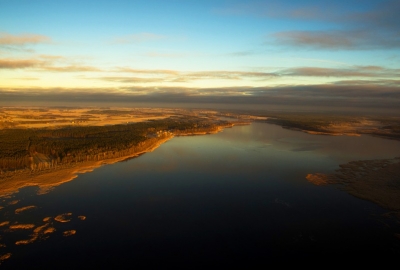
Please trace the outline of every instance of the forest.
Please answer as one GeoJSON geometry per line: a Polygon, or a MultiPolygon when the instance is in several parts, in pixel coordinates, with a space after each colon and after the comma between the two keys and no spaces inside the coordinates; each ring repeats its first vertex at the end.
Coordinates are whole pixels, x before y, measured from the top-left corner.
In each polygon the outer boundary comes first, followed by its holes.
{"type": "Polygon", "coordinates": [[[72,126],[55,129],[0,129],[0,173],[24,169],[41,170],[55,167],[65,164],[77,163],[85,161],[95,161],[126,156],[141,151],[163,136],[179,135],[187,133],[206,132],[214,132],[222,125],[230,124],[224,121],[215,122],[204,118],[184,116],[186,117],[171,117],[166,119],[106,126],[72,126]]]}

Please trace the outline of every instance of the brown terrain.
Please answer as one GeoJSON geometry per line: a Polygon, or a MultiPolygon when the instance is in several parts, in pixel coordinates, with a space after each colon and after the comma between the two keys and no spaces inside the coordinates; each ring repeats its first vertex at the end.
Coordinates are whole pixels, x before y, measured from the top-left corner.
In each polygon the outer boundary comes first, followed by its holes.
{"type": "Polygon", "coordinates": [[[399,158],[376,160],[365,160],[353,161],[346,164],[341,164],[335,173],[329,174],[313,173],[306,176],[307,180],[316,185],[338,184],[340,188],[352,195],[363,199],[371,201],[390,211],[400,218],[400,156],[399,158]]]}
{"type": "Polygon", "coordinates": [[[265,120],[267,122],[279,125],[285,128],[296,130],[315,135],[324,135],[339,136],[343,135],[350,136],[372,135],[390,139],[400,140],[400,117],[396,116],[353,116],[331,115],[297,114],[289,114],[271,115],[265,120]]]}
{"type": "Polygon", "coordinates": [[[69,126],[102,126],[136,122],[167,118],[181,113],[180,109],[161,109],[145,108],[141,109],[123,108],[75,108],[49,108],[27,107],[3,107],[0,111],[0,128],[55,128],[69,126]]]}

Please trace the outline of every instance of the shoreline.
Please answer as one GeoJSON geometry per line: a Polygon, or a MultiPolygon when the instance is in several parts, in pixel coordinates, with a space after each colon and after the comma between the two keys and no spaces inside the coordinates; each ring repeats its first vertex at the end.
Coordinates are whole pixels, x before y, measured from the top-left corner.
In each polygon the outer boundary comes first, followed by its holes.
{"type": "Polygon", "coordinates": [[[77,163],[73,165],[69,165],[59,166],[62,168],[55,168],[37,172],[33,172],[29,170],[25,170],[17,173],[7,178],[0,179],[0,198],[16,193],[22,188],[33,186],[40,188],[37,193],[39,195],[47,193],[55,187],[67,182],[69,182],[78,177],[78,175],[90,172],[104,165],[112,164],[129,159],[137,157],[145,153],[152,152],[161,145],[174,137],[174,134],[156,141],[156,143],[143,150],[128,156],[97,161],[86,161],[81,163],[77,163]]]}
{"type": "Polygon", "coordinates": [[[300,131],[313,135],[319,135],[336,136],[353,136],[360,137],[361,135],[362,134],[354,133],[342,133],[336,132],[338,133],[332,132],[326,132],[314,131],[304,130],[300,130],[300,131]]]}
{"type": "Polygon", "coordinates": [[[28,169],[17,171],[8,177],[0,178],[0,198],[9,196],[18,192],[21,188],[30,187],[38,187],[37,195],[41,195],[50,192],[53,188],[62,184],[73,180],[81,174],[88,173],[104,165],[112,164],[137,157],[145,153],[152,152],[161,145],[174,137],[185,136],[191,136],[215,134],[220,132],[227,128],[235,127],[235,123],[231,125],[223,126],[219,126],[216,130],[212,131],[197,132],[176,134],[171,134],[165,137],[161,138],[144,150],[137,152],[133,154],[117,158],[106,159],[98,161],[86,161],[78,163],[61,165],[57,168],[54,168],[41,171],[32,171],[28,169]]]}

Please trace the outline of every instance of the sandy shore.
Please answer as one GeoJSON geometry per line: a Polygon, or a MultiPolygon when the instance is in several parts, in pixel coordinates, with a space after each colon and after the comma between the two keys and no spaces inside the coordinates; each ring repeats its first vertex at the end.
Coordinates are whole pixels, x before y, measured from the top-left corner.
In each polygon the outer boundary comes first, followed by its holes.
{"type": "Polygon", "coordinates": [[[75,164],[61,165],[57,168],[49,169],[41,171],[32,171],[28,169],[22,171],[18,171],[8,176],[4,176],[0,178],[0,197],[7,196],[18,191],[19,189],[30,186],[37,186],[39,189],[37,194],[45,194],[55,187],[72,180],[78,177],[79,174],[90,172],[99,167],[107,164],[111,164],[139,156],[140,155],[154,150],[162,144],[176,136],[189,136],[213,134],[220,132],[227,128],[234,126],[235,125],[221,126],[216,129],[217,130],[206,132],[197,132],[174,134],[159,140],[153,145],[144,150],[131,155],[118,158],[102,160],[100,161],[86,161],[75,164]]]}
{"type": "Polygon", "coordinates": [[[177,136],[191,136],[202,135],[215,134],[220,132],[226,128],[229,128],[233,126],[233,125],[231,126],[219,126],[216,130],[212,131],[202,132],[195,132],[181,133],[175,135],[177,136]]]}
{"type": "Polygon", "coordinates": [[[166,137],[159,140],[153,145],[144,150],[131,155],[113,159],[108,159],[100,161],[88,161],[70,165],[59,166],[59,168],[51,169],[35,172],[28,170],[29,169],[16,173],[10,177],[2,178],[0,181],[0,197],[7,196],[18,191],[21,188],[31,186],[35,186],[39,187],[38,195],[46,193],[57,186],[70,181],[78,177],[79,174],[90,172],[103,165],[116,163],[131,158],[136,157],[144,153],[151,152],[167,141],[175,137],[172,135],[167,137],[166,137]]]}

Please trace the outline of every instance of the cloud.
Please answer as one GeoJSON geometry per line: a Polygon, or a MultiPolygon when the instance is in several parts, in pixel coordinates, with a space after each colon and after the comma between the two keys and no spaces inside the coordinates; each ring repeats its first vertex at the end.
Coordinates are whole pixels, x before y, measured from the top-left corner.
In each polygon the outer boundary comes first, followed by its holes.
{"type": "Polygon", "coordinates": [[[302,1],[293,1],[287,4],[285,1],[273,0],[266,1],[256,0],[252,0],[214,9],[214,12],[218,14],[236,16],[255,16],[263,18],[284,19],[309,20],[326,20],[339,14],[346,12],[340,2],[336,1],[336,2],[324,0],[312,1],[307,1],[307,4],[302,1]]]}
{"type": "Polygon", "coordinates": [[[143,74],[162,75],[176,75],[180,73],[179,71],[171,70],[158,70],[138,69],[134,69],[127,67],[117,67],[116,70],[118,72],[122,72],[139,74],[143,74]]]}
{"type": "Polygon", "coordinates": [[[373,85],[377,86],[379,85],[387,87],[399,87],[400,85],[400,79],[383,79],[365,80],[359,79],[361,80],[341,80],[334,82],[334,85],[351,85],[356,86],[358,85],[364,87],[364,86],[373,85]]]}
{"type": "MultiPolygon", "coordinates": [[[[183,72],[171,70],[147,70],[124,68],[118,68],[117,71],[127,73],[140,74],[144,76],[140,77],[123,76],[109,77],[99,77],[100,80],[128,83],[146,83],[169,82],[190,82],[200,80],[241,80],[245,79],[256,80],[264,80],[273,78],[279,76],[275,73],[255,72],[227,71],[209,71],[187,72],[183,72]]],[[[89,78],[92,79],[97,79],[95,78],[89,78]]]]}
{"type": "Polygon", "coordinates": [[[105,77],[95,78],[93,79],[98,79],[106,81],[116,82],[127,83],[157,83],[164,82],[167,80],[164,78],[157,78],[133,77],[125,77],[119,76],[121,77],[103,76],[105,77]]]}
{"type": "Polygon", "coordinates": [[[44,70],[58,72],[94,72],[103,71],[100,69],[92,66],[78,65],[69,65],[65,66],[47,66],[43,67],[44,70]]]}
{"type": "Polygon", "coordinates": [[[44,88],[14,89],[0,88],[1,103],[5,104],[24,103],[55,103],[75,106],[79,104],[86,105],[100,103],[106,104],[151,103],[163,104],[167,106],[173,104],[181,106],[196,106],[200,104],[205,104],[219,106],[227,106],[233,108],[240,106],[246,106],[250,108],[267,109],[276,106],[287,106],[292,108],[303,106],[310,110],[321,108],[327,109],[334,108],[340,110],[344,108],[362,109],[369,110],[374,109],[398,111],[398,104],[400,104],[400,84],[388,85],[377,84],[366,81],[352,82],[340,84],[330,84],[295,86],[269,87],[233,87],[211,88],[157,87],[136,87],[102,88],[82,88],[78,89],[68,88],[44,88]]]}
{"type": "Polygon", "coordinates": [[[388,49],[400,49],[400,3],[398,0],[369,1],[360,5],[352,5],[347,2],[333,1],[314,1],[285,3],[285,1],[273,1],[247,1],[246,3],[234,4],[229,7],[224,7],[217,10],[216,13],[233,16],[255,16],[274,20],[279,19],[288,20],[294,22],[306,22],[318,23],[319,30],[306,28],[302,29],[294,29],[276,32],[268,35],[265,44],[269,45],[272,44],[284,45],[292,48],[301,49],[338,50],[365,50],[388,49]]]}
{"type": "Polygon", "coordinates": [[[300,76],[323,77],[367,77],[371,78],[392,77],[400,77],[400,69],[389,69],[378,66],[353,66],[355,67],[343,68],[331,68],[309,67],[304,67],[292,68],[281,70],[277,72],[280,76],[300,76]]]}
{"type": "Polygon", "coordinates": [[[33,69],[37,71],[42,71],[65,72],[78,72],[99,71],[103,71],[96,67],[79,64],[71,64],[71,61],[63,57],[54,55],[42,55],[38,57],[30,59],[18,59],[12,58],[0,59],[0,69],[33,69]]]}
{"type": "MultiPolygon", "coordinates": [[[[237,71],[218,70],[206,71],[199,71],[187,72],[172,70],[153,70],[133,69],[126,67],[120,67],[116,68],[116,72],[129,73],[145,76],[146,77],[142,77],[143,81],[154,82],[160,81],[169,82],[186,82],[200,80],[267,80],[279,77],[292,76],[328,77],[336,77],[340,78],[353,77],[376,78],[400,77],[400,69],[390,69],[379,66],[353,66],[346,68],[331,68],[309,67],[302,67],[283,69],[278,69],[273,72],[259,72],[237,71]]],[[[115,77],[116,79],[121,78],[126,82],[130,81],[128,76],[122,77],[115,77]]],[[[138,76],[131,81],[141,81],[138,76]]]]}
{"type": "Polygon", "coordinates": [[[52,42],[51,38],[48,37],[43,35],[34,34],[30,34],[14,35],[6,33],[0,33],[0,45],[20,46],[21,45],[35,44],[50,43],[52,42]]]}
{"type": "MultiPolygon", "coordinates": [[[[240,81],[244,82],[253,81],[268,81],[280,79],[287,77],[329,77],[341,80],[349,78],[354,78],[366,80],[367,79],[372,82],[380,80],[382,82],[391,78],[400,77],[400,69],[391,69],[378,66],[351,66],[344,68],[301,67],[282,69],[278,69],[272,72],[240,71],[217,70],[207,71],[199,71],[187,72],[172,70],[160,70],[134,69],[127,67],[118,67],[113,71],[124,74],[121,76],[108,76],[85,78],[93,80],[94,79],[124,83],[184,83],[205,80],[213,80],[240,81]]],[[[392,79],[391,84],[394,83],[392,79]]]]}
{"type": "Polygon", "coordinates": [[[345,50],[363,50],[386,49],[400,48],[400,36],[399,38],[400,31],[397,33],[388,33],[370,30],[357,29],[355,30],[337,30],[315,31],[285,31],[274,33],[273,36],[278,44],[284,45],[314,49],[345,50]]]}
{"type": "Polygon", "coordinates": [[[157,41],[161,40],[166,39],[166,36],[156,34],[152,33],[139,33],[137,34],[127,35],[127,36],[115,38],[112,43],[119,44],[139,43],[141,43],[157,41]]]}
{"type": "Polygon", "coordinates": [[[199,72],[191,72],[184,74],[184,77],[190,79],[194,80],[207,79],[219,79],[234,80],[238,80],[246,78],[262,80],[267,79],[269,79],[278,76],[274,73],[260,72],[253,72],[231,71],[201,71],[199,72]]]}
{"type": "Polygon", "coordinates": [[[38,56],[40,57],[40,58],[48,60],[61,60],[66,59],[65,57],[57,55],[52,55],[42,54],[38,56]]]}
{"type": "Polygon", "coordinates": [[[281,31],[283,32],[278,32],[272,35],[280,45],[283,45],[309,47],[320,49],[349,49],[357,47],[357,38],[350,35],[342,31],[281,31]]]}
{"type": "Polygon", "coordinates": [[[35,59],[0,59],[0,69],[15,69],[34,68],[43,65],[43,61],[35,59]]]}
{"type": "Polygon", "coordinates": [[[400,2],[397,0],[384,0],[382,1],[377,1],[375,6],[365,11],[348,13],[342,16],[337,18],[337,23],[341,21],[346,24],[352,24],[369,29],[385,31],[393,31],[398,33],[400,26],[400,18],[398,15],[400,11],[400,2]]]}

